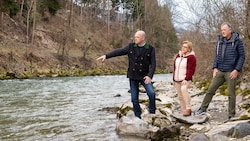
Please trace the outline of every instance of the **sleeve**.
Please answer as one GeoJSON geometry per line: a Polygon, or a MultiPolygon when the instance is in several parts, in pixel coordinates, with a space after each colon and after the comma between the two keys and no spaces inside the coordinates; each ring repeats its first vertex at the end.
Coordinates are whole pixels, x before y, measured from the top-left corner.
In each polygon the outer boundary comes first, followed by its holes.
{"type": "Polygon", "coordinates": [[[236,51],[237,51],[238,57],[236,61],[235,69],[238,71],[241,71],[242,68],[245,60],[245,55],[244,46],[242,40],[239,40],[239,41],[236,51]]]}
{"type": "Polygon", "coordinates": [[[128,54],[130,44],[128,44],[128,45],[122,48],[119,48],[112,51],[106,54],[106,59],[112,58],[113,57],[120,56],[128,54]]]}
{"type": "Polygon", "coordinates": [[[188,80],[192,80],[192,76],[194,75],[196,67],[196,57],[193,55],[188,58],[187,68],[187,72],[185,80],[190,81],[188,80]]]}
{"type": "Polygon", "coordinates": [[[151,60],[150,64],[151,62],[149,73],[146,75],[149,76],[152,80],[156,67],[156,61],[155,54],[155,50],[152,46],[151,57],[150,62],[151,60]]]}

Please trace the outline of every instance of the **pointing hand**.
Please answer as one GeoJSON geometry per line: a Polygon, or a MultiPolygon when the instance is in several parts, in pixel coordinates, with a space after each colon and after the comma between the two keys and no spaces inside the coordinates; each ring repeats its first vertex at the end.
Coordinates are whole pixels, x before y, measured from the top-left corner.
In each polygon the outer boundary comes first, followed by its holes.
{"type": "Polygon", "coordinates": [[[106,55],[102,55],[102,56],[96,59],[97,60],[101,60],[103,63],[106,58],[106,55]]]}

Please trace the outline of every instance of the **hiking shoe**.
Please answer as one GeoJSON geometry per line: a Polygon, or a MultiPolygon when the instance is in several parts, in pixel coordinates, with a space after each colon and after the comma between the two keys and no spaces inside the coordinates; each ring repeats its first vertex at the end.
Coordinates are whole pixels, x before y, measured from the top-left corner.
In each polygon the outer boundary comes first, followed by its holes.
{"type": "Polygon", "coordinates": [[[195,114],[196,115],[200,115],[206,112],[207,111],[203,110],[200,109],[196,111],[195,114]]]}

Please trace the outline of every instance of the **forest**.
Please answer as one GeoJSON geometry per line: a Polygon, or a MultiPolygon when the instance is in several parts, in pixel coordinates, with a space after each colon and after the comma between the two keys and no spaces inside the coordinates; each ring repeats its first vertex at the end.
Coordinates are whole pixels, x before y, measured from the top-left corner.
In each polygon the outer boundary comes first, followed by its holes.
{"type": "Polygon", "coordinates": [[[235,31],[239,32],[244,42],[246,55],[246,58],[240,81],[249,81],[249,63],[248,58],[249,50],[248,46],[250,37],[250,20],[249,16],[250,12],[250,1],[246,0],[231,1],[227,0],[220,1],[214,0],[203,1],[195,0],[190,1],[184,0],[181,3],[177,0],[161,0],[160,2],[156,0],[52,0],[0,0],[0,57],[0,79],[23,78],[61,76],[76,76],[110,74],[125,74],[127,69],[127,56],[110,59],[104,63],[97,62],[96,58],[116,48],[121,48],[133,40],[133,36],[137,29],[141,29],[145,31],[147,35],[147,41],[156,48],[157,69],[155,73],[171,73],[173,68],[173,58],[180,48],[181,41],[185,40],[189,40],[193,42],[197,60],[197,67],[195,75],[195,80],[209,80],[212,76],[212,63],[214,58],[217,39],[218,34],[220,34],[220,23],[227,22],[231,23],[235,31]]]}

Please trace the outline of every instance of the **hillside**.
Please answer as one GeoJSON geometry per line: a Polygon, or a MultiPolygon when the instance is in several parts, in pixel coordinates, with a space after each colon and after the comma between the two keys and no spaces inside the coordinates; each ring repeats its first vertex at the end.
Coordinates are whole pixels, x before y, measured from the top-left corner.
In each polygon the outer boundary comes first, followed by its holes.
{"type": "MultiPolygon", "coordinates": [[[[6,13],[4,13],[0,28],[0,54],[1,58],[0,63],[0,78],[4,79],[7,78],[25,78],[30,77],[60,75],[60,76],[75,75],[89,75],[103,73],[124,73],[127,67],[125,57],[120,57],[115,60],[115,64],[113,60],[108,60],[104,65],[94,59],[108,51],[112,50],[113,48],[110,44],[110,39],[112,39],[112,31],[118,31],[114,25],[110,32],[110,35],[107,35],[107,27],[101,23],[92,24],[97,30],[92,30],[86,29],[89,27],[89,23],[84,22],[80,22],[80,18],[77,18],[77,14],[69,30],[67,19],[67,11],[62,9],[54,16],[47,15],[47,19],[43,19],[37,22],[34,33],[34,39],[33,43],[26,44],[26,30],[25,18],[21,19],[10,18],[6,13]]],[[[116,39],[121,40],[121,36],[116,39]]]]}

